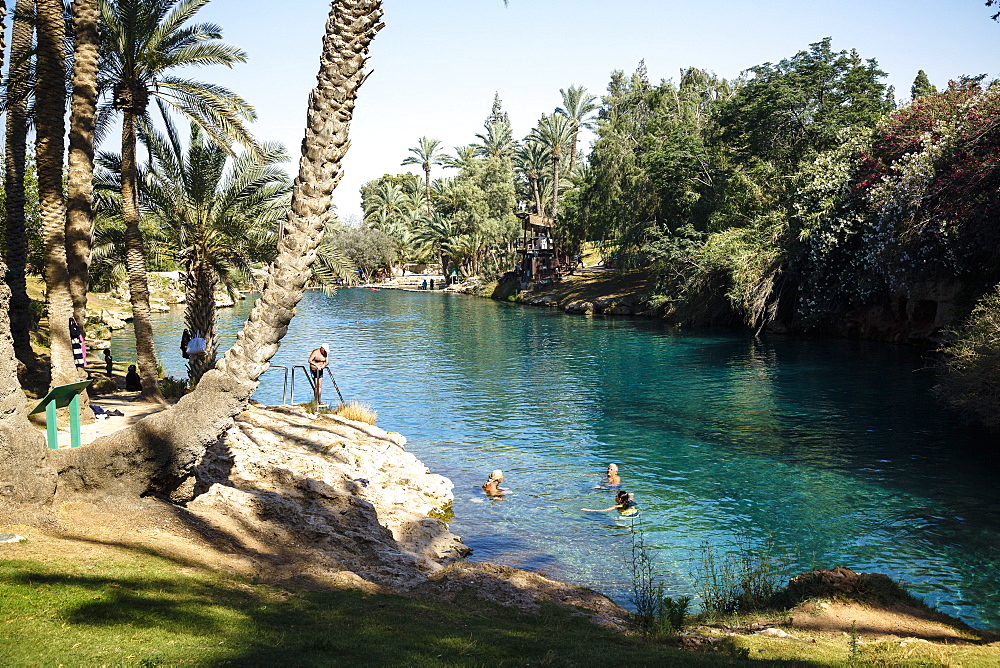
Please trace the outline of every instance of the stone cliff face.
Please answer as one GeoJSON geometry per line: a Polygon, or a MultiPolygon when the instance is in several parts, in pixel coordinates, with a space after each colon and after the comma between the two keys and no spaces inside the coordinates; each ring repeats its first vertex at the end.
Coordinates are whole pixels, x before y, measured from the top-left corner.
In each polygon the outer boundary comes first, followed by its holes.
{"type": "Polygon", "coordinates": [[[453,499],[451,481],[431,472],[405,448],[405,437],[331,415],[312,415],[290,408],[269,409],[253,408],[242,415],[220,443],[210,449],[189,480],[175,493],[175,501],[185,501],[188,510],[240,539],[266,561],[281,563],[289,576],[309,572],[313,577],[360,578],[375,584],[405,589],[421,583],[448,563],[470,552],[442,521],[428,515],[448,509],[453,499]]]}

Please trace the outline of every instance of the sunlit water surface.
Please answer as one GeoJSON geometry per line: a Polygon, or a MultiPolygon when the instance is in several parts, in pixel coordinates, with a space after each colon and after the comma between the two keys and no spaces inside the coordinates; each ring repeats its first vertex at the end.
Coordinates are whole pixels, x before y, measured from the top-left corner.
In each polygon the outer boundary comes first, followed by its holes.
{"type": "MultiPolygon", "coordinates": [[[[995,471],[975,454],[983,438],[943,416],[928,393],[935,377],[912,349],[863,342],[769,337],[760,341],[726,332],[679,332],[654,321],[579,317],[456,295],[357,289],[335,296],[307,293],[273,363],[300,366],[315,346],[326,341],[332,348],[332,368],[345,398],[362,400],[378,410],[380,427],[407,435],[411,452],[456,484],[452,530],[474,549],[473,559],[514,565],[594,588],[628,606],[630,519],[579,510],[612,506],[613,491],[599,487],[599,475],[610,461],[620,465],[624,489],[634,492],[642,512],[636,522],[655,553],[670,594],[697,594],[696,573],[707,542],[720,552],[733,549],[738,538],[773,539],[776,552],[794,556],[793,571],[841,565],[885,573],[904,582],[926,601],[975,625],[1000,628],[1000,491],[995,471]],[[486,499],[478,488],[493,468],[502,468],[513,493],[497,503],[486,499]]],[[[155,316],[157,351],[169,375],[185,375],[179,347],[181,312],[155,316]]],[[[223,350],[231,345],[250,308],[250,300],[220,314],[223,350]]],[[[265,403],[282,402],[283,372],[274,368],[265,375],[255,398],[265,403]]],[[[134,356],[130,330],[122,330],[112,343],[116,360],[134,356]]],[[[295,400],[304,401],[308,392],[299,374],[295,400]]]]}

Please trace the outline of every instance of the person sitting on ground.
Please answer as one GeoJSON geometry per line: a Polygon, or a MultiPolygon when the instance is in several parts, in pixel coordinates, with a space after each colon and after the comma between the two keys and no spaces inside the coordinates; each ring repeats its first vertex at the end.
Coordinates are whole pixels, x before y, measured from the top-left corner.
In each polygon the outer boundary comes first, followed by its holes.
{"type": "Polygon", "coordinates": [[[308,359],[309,368],[314,382],[314,398],[317,405],[321,404],[323,370],[327,367],[328,363],[329,349],[328,345],[324,343],[318,348],[312,351],[308,359]]]}
{"type": "Polygon", "coordinates": [[[616,505],[605,509],[598,509],[580,508],[584,511],[595,512],[607,512],[613,510],[618,510],[621,515],[628,516],[637,514],[638,510],[637,506],[634,500],[634,494],[619,490],[616,495],[616,505]]]}
{"type": "Polygon", "coordinates": [[[136,365],[133,364],[129,366],[125,379],[125,387],[126,391],[141,391],[142,387],[140,377],[136,369],[136,365]]]}
{"type": "Polygon", "coordinates": [[[488,496],[493,497],[502,496],[508,494],[510,490],[499,487],[499,485],[503,480],[503,473],[501,469],[497,469],[492,471],[486,483],[482,484],[482,488],[488,496]]]}

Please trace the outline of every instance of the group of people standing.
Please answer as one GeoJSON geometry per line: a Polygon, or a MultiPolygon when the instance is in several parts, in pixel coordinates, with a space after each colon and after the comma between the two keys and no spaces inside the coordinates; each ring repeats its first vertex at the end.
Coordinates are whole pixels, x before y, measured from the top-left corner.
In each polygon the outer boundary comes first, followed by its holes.
{"type": "MultiPolygon", "coordinates": [[[[634,516],[639,512],[633,494],[620,489],[616,491],[615,505],[604,509],[581,508],[582,511],[595,512],[608,512],[617,509],[622,516],[634,516]]],[[[482,486],[484,493],[491,498],[501,497],[512,492],[508,489],[500,486],[504,479],[503,470],[495,469],[490,474],[487,480],[482,486]]],[[[618,465],[614,463],[609,463],[603,478],[603,482],[610,487],[618,487],[621,483],[618,465]]]]}

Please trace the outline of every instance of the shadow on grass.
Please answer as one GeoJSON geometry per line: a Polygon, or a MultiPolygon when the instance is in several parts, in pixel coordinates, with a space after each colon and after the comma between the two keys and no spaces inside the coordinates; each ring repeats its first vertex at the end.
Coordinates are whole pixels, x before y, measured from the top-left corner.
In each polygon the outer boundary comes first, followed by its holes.
{"type": "Polygon", "coordinates": [[[24,561],[0,563],[0,587],[5,593],[0,608],[17,647],[7,658],[10,664],[103,662],[110,657],[131,665],[154,665],[192,662],[197,665],[284,665],[307,666],[350,665],[483,665],[487,663],[526,665],[596,665],[600,664],[686,666],[748,665],[749,661],[722,653],[698,654],[644,641],[599,627],[568,610],[546,605],[539,614],[509,609],[462,594],[453,602],[344,590],[316,592],[288,591],[245,582],[213,572],[185,574],[173,563],[145,555],[137,565],[133,555],[123,555],[124,566],[102,562],[101,571],[117,567],[122,573],[75,574],[80,566],[71,562],[56,566],[24,561]]]}

